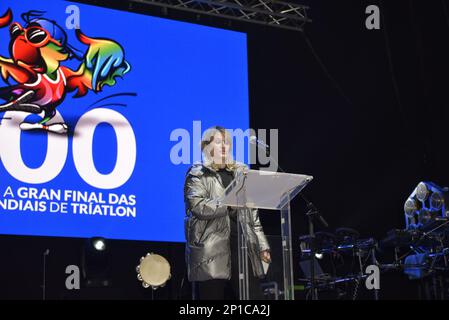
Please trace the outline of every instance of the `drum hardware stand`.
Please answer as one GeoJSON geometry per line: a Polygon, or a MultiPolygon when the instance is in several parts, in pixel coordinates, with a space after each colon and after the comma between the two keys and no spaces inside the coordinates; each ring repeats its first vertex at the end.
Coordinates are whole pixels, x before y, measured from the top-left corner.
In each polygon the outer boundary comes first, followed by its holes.
{"type": "MultiPolygon", "coordinates": [[[[371,264],[379,267],[379,264],[377,260],[375,255],[376,245],[373,246],[366,251],[360,248],[357,249],[357,254],[359,262],[360,273],[359,274],[356,278],[356,287],[354,291],[353,298],[353,300],[355,300],[357,296],[358,292],[358,289],[360,285],[360,282],[367,277],[364,273],[364,267],[369,258],[371,258],[371,264]],[[367,252],[367,258],[364,263],[363,261],[362,263],[362,256],[364,252],[367,252]]],[[[373,289],[374,299],[375,301],[379,300],[379,290],[377,289],[373,289]]]]}
{"type": "MultiPolygon", "coordinates": [[[[371,253],[372,265],[375,265],[379,267],[379,264],[376,258],[376,254],[375,256],[376,250],[377,245],[372,248],[371,249],[371,253]]],[[[376,301],[379,300],[379,290],[377,289],[375,289],[373,290],[374,294],[374,298],[376,301]]],[[[380,268],[379,269],[380,271],[380,268]]]]}
{"type": "Polygon", "coordinates": [[[312,202],[311,202],[304,196],[302,192],[298,193],[305,202],[306,202],[308,211],[305,214],[308,219],[309,235],[311,240],[310,251],[310,287],[312,300],[318,300],[318,296],[317,292],[315,274],[315,239],[314,224],[314,220],[317,216],[321,222],[326,228],[329,226],[325,219],[323,218],[321,214],[312,202]]]}
{"type": "Polygon", "coordinates": [[[357,257],[359,264],[359,273],[354,279],[356,283],[354,289],[352,297],[352,300],[356,300],[357,298],[360,282],[363,281],[364,276],[362,258],[362,250],[359,248],[355,248],[356,251],[354,252],[353,250],[353,255],[355,254],[357,257]]]}

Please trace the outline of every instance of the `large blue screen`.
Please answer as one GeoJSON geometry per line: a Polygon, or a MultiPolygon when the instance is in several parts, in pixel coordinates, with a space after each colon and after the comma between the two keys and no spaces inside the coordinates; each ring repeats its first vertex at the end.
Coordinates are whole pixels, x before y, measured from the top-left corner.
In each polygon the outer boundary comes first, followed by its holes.
{"type": "Polygon", "coordinates": [[[242,33],[58,0],[45,1],[3,0],[0,4],[0,69],[1,73],[0,108],[0,234],[76,237],[101,236],[112,239],[163,241],[184,241],[183,224],[184,213],[183,186],[185,172],[198,154],[200,133],[216,123],[228,128],[249,128],[246,34],[242,33]]]}

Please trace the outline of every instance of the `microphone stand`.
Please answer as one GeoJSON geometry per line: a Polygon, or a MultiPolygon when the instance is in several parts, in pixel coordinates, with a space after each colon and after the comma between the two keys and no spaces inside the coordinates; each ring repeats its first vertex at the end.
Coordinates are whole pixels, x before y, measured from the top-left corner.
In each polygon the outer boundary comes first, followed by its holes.
{"type": "Polygon", "coordinates": [[[46,300],[46,258],[49,254],[49,249],[46,249],[43,254],[43,275],[42,292],[42,300],[46,300]]]}
{"type": "Polygon", "coordinates": [[[322,216],[321,214],[312,202],[311,202],[304,196],[302,192],[300,192],[299,195],[304,200],[307,205],[308,210],[305,215],[307,216],[308,220],[308,224],[310,240],[310,288],[312,295],[312,300],[318,300],[318,296],[316,287],[315,270],[315,239],[314,224],[314,220],[317,216],[326,229],[329,226],[326,220],[322,216]]]}
{"type": "MultiPolygon", "coordinates": [[[[310,263],[311,273],[310,286],[312,294],[312,300],[318,300],[317,292],[315,282],[315,243],[314,222],[314,218],[318,217],[320,221],[326,228],[330,226],[313,203],[307,199],[301,191],[299,194],[306,204],[308,210],[305,214],[308,219],[309,235],[311,239],[311,245],[310,252],[311,256],[310,263]]],[[[273,161],[281,172],[286,173],[280,166],[276,159],[272,158],[270,152],[270,147],[266,144],[261,144],[257,139],[252,143],[261,148],[268,154],[269,159],[273,161]]]]}

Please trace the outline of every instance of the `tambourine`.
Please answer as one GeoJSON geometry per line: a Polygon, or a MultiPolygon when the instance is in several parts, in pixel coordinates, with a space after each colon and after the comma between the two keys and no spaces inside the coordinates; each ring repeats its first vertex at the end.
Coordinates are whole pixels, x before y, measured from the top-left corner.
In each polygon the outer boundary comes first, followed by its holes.
{"type": "Polygon", "coordinates": [[[140,264],[136,267],[137,275],[138,280],[142,281],[142,286],[145,288],[151,287],[154,291],[159,288],[165,286],[166,282],[171,278],[171,270],[170,265],[167,260],[163,257],[159,255],[151,253],[147,253],[146,257],[141,257],[140,264]]]}

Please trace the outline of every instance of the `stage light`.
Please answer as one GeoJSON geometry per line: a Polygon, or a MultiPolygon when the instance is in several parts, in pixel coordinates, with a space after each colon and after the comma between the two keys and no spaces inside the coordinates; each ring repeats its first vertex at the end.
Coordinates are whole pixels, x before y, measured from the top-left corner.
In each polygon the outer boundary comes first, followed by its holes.
{"type": "Polygon", "coordinates": [[[443,206],[444,202],[444,198],[442,193],[438,192],[436,192],[432,194],[430,198],[430,206],[432,210],[441,210],[443,206]]]}
{"type": "Polygon", "coordinates": [[[86,287],[106,287],[111,285],[110,277],[109,273],[110,269],[109,252],[109,246],[105,238],[99,237],[93,237],[85,240],[82,253],[82,273],[84,282],[86,287]]]}
{"type": "Polygon", "coordinates": [[[406,216],[411,217],[411,218],[417,213],[419,209],[419,205],[417,200],[413,198],[410,198],[405,202],[404,209],[406,216]]]}
{"type": "Polygon", "coordinates": [[[419,224],[424,226],[425,225],[432,221],[434,215],[432,215],[432,212],[427,210],[421,210],[419,213],[418,218],[418,222],[421,223],[419,224]]]}
{"type": "Polygon", "coordinates": [[[425,182],[420,182],[416,188],[416,197],[420,202],[424,202],[428,198],[429,194],[429,191],[425,182]]]}
{"type": "Polygon", "coordinates": [[[406,201],[404,205],[404,209],[406,224],[406,229],[413,229],[422,227],[437,220],[438,217],[449,217],[449,189],[440,187],[434,183],[430,182],[420,182],[406,201]]]}
{"type": "Polygon", "coordinates": [[[101,238],[92,238],[92,244],[95,249],[99,251],[103,251],[107,248],[106,247],[105,239],[101,238]]]}

